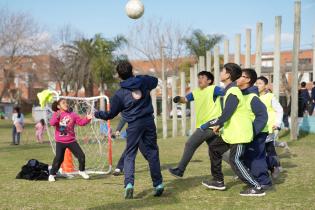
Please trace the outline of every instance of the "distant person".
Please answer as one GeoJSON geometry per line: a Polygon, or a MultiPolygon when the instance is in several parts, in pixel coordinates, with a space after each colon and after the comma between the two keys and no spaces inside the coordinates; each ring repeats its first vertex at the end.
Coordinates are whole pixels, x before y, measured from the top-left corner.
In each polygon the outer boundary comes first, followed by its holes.
{"type": "Polygon", "coordinates": [[[20,140],[21,134],[23,130],[24,124],[24,116],[21,112],[19,107],[15,107],[13,111],[12,119],[13,123],[12,138],[12,145],[18,145],[20,144],[20,140]]]}
{"type": "Polygon", "coordinates": [[[307,111],[307,109],[311,101],[311,97],[310,97],[308,89],[306,87],[306,82],[301,82],[301,88],[299,90],[299,97],[301,97],[303,104],[303,106],[302,106],[304,110],[303,111],[303,112],[307,111]]]}
{"type": "Polygon", "coordinates": [[[38,143],[43,143],[43,135],[45,130],[45,126],[46,124],[44,119],[41,119],[40,121],[36,123],[35,128],[36,132],[35,130],[36,139],[38,143]]]}
{"type": "Polygon", "coordinates": [[[315,104],[315,81],[313,81],[313,86],[311,90],[311,100],[312,106],[310,115],[312,115],[314,110],[315,104]]]}

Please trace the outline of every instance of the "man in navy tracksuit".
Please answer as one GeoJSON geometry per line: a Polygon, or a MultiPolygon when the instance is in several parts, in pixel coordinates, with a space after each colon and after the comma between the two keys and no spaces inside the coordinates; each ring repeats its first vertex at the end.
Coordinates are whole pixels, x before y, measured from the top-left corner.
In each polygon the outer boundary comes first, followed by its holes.
{"type": "Polygon", "coordinates": [[[154,122],[152,102],[151,100],[150,91],[156,87],[158,83],[157,78],[144,75],[134,76],[132,70],[132,65],[127,61],[121,61],[117,66],[116,70],[120,78],[123,80],[120,84],[121,87],[111,99],[111,110],[107,112],[100,111],[95,113],[95,117],[106,120],[114,118],[120,111],[123,118],[128,124],[127,132],[128,134],[127,139],[127,143],[125,151],[124,166],[125,182],[124,180],[125,190],[125,198],[129,199],[133,198],[134,175],[135,171],[135,160],[138,148],[145,158],[149,163],[149,166],[154,189],[154,196],[158,196],[162,195],[164,188],[162,181],[162,176],[160,167],[159,152],[157,141],[156,127],[154,122]]]}
{"type": "Polygon", "coordinates": [[[259,95],[258,88],[254,85],[257,79],[257,75],[254,69],[242,69],[242,75],[237,81],[237,86],[241,89],[242,93],[247,100],[248,105],[250,105],[251,112],[254,114],[253,125],[253,129],[254,137],[253,141],[246,145],[245,149],[244,158],[245,165],[249,168],[255,179],[261,186],[265,190],[269,189],[272,185],[268,170],[266,158],[265,142],[269,132],[263,132],[264,127],[265,127],[268,120],[268,115],[266,107],[263,103],[258,96],[259,95]]]}

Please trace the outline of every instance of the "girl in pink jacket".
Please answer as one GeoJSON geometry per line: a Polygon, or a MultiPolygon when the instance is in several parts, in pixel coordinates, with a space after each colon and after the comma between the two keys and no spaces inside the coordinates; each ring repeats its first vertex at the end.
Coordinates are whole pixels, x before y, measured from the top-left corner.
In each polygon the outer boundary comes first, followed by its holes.
{"type": "Polygon", "coordinates": [[[45,123],[44,119],[41,119],[37,124],[36,122],[35,129],[36,131],[35,132],[36,138],[38,143],[43,143],[43,134],[45,130],[45,123]]]}
{"type": "Polygon", "coordinates": [[[75,125],[83,126],[89,123],[94,115],[88,114],[86,117],[82,118],[77,114],[71,111],[69,111],[67,101],[64,99],[60,99],[52,104],[52,109],[54,112],[50,121],[50,125],[55,127],[56,154],[55,158],[54,158],[52,166],[48,180],[51,182],[55,182],[55,176],[61,165],[64,159],[64,154],[67,147],[70,150],[78,160],[79,164],[79,174],[85,179],[89,179],[89,175],[85,171],[85,155],[77,142],[74,129],[75,125]]]}

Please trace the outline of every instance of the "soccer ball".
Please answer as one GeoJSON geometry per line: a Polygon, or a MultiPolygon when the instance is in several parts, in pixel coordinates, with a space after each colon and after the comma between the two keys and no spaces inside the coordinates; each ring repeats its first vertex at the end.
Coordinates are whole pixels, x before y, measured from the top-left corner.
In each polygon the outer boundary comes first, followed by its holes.
{"type": "Polygon", "coordinates": [[[144,7],[143,3],[139,0],[129,0],[125,7],[125,10],[128,17],[133,19],[137,19],[141,17],[144,13],[144,7]]]}

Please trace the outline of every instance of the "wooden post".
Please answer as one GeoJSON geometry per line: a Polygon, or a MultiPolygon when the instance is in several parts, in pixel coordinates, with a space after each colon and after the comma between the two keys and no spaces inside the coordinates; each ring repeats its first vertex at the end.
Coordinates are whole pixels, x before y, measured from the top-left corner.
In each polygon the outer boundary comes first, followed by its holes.
{"type": "Polygon", "coordinates": [[[219,85],[220,83],[220,60],[219,47],[217,44],[214,48],[214,83],[215,85],[219,85]]]}
{"type": "Polygon", "coordinates": [[[157,100],[156,93],[156,89],[153,89],[151,92],[152,104],[154,112],[154,121],[157,128],[157,100]]]}
{"type": "Polygon", "coordinates": [[[167,89],[167,81],[165,80],[163,80],[162,91],[162,125],[163,129],[162,127],[163,133],[163,139],[166,139],[167,137],[167,111],[168,113],[167,106],[167,94],[168,90],[167,89]]]}
{"type": "MultiPolygon", "coordinates": [[[[177,105],[176,103],[172,103],[173,118],[172,121],[172,137],[176,137],[177,135],[177,129],[178,131],[177,126],[177,105]]],[[[176,95],[177,97],[177,93],[176,88],[177,90],[176,77],[174,76],[172,76],[172,97],[173,99],[176,95]]]]}
{"type": "MultiPolygon", "coordinates": [[[[184,136],[186,135],[186,104],[184,103],[185,104],[181,104],[182,116],[181,121],[182,127],[181,131],[181,135],[184,136]]],[[[186,93],[186,85],[185,76],[185,72],[181,72],[180,74],[181,86],[181,94],[179,94],[183,97],[185,97],[186,93]]]]}
{"type": "Polygon", "coordinates": [[[213,70],[211,70],[212,68],[212,62],[211,51],[207,51],[206,54],[206,70],[210,72],[213,70]]]}
{"type": "Polygon", "coordinates": [[[250,68],[251,66],[251,29],[246,29],[246,46],[245,61],[245,68],[250,68]]]}
{"type": "Polygon", "coordinates": [[[236,34],[235,37],[235,48],[234,59],[234,63],[238,64],[238,65],[242,64],[240,63],[241,49],[241,34],[236,34]]]}
{"type": "Polygon", "coordinates": [[[228,63],[229,61],[229,40],[224,40],[224,64],[228,63]]]}
{"type": "MultiPolygon", "coordinates": [[[[194,102],[192,101],[190,102],[191,116],[191,135],[195,130],[195,115],[194,102]]],[[[191,93],[195,88],[195,84],[194,86],[195,80],[194,73],[194,69],[192,66],[190,69],[190,89],[191,93]]]]}
{"type": "Polygon", "coordinates": [[[301,2],[299,0],[295,1],[294,14],[294,39],[293,43],[292,62],[292,80],[291,101],[291,129],[290,136],[291,140],[297,140],[298,135],[297,130],[298,132],[298,72],[299,54],[300,44],[301,22],[301,2]]]}
{"type": "Polygon", "coordinates": [[[280,84],[280,59],[281,53],[280,55],[281,43],[281,16],[276,16],[275,19],[275,39],[274,56],[274,60],[273,79],[273,92],[276,98],[279,100],[280,84]]]}
{"type": "Polygon", "coordinates": [[[255,71],[256,69],[257,76],[261,76],[261,72],[262,54],[262,40],[263,28],[263,24],[260,22],[259,21],[256,25],[256,47],[255,64],[255,71]]]}
{"type": "Polygon", "coordinates": [[[199,71],[197,72],[204,71],[206,70],[205,65],[205,57],[203,56],[199,56],[199,71]]]}

